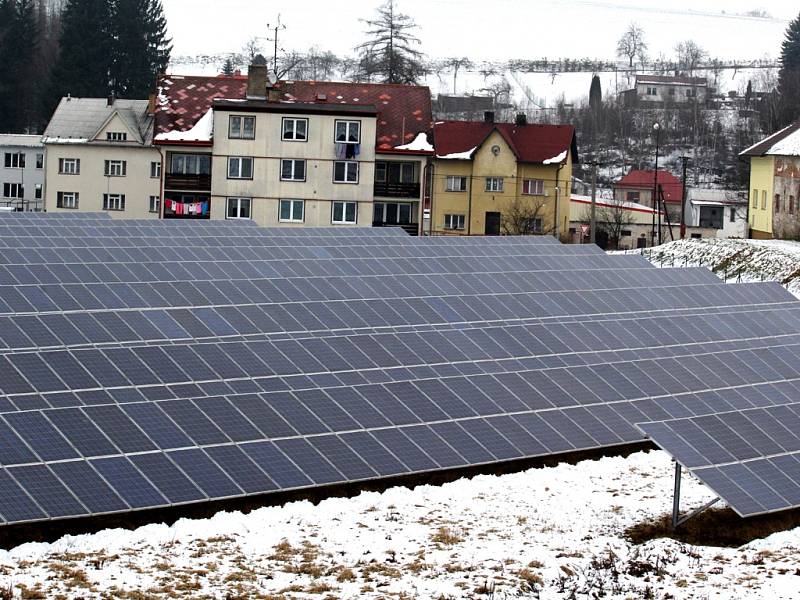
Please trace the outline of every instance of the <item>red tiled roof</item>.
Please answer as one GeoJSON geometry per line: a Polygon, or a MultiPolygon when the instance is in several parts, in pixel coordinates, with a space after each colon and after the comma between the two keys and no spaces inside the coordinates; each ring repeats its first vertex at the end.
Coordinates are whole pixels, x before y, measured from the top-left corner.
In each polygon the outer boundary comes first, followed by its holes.
{"type": "Polygon", "coordinates": [[[202,118],[211,107],[214,98],[244,98],[247,86],[247,77],[239,76],[188,76],[166,75],[159,78],[156,91],[155,134],[173,131],[188,131],[202,118]]]}
{"type": "Polygon", "coordinates": [[[436,156],[444,156],[465,153],[481,145],[493,130],[497,130],[521,162],[540,163],[554,158],[566,151],[571,152],[573,161],[577,161],[577,150],[574,127],[567,125],[553,125],[529,124],[520,126],[510,123],[493,123],[481,121],[444,121],[435,123],[436,156]]]}
{"type": "MultiPolygon", "coordinates": [[[[654,170],[632,170],[614,184],[615,189],[652,190],[654,182],[654,170]]],[[[683,189],[681,181],[667,170],[658,169],[658,183],[663,189],[665,201],[676,203],[680,203],[682,199],[683,189]]]]}
{"type": "MultiPolygon", "coordinates": [[[[311,102],[322,104],[372,105],[378,110],[376,147],[378,151],[392,151],[400,153],[421,153],[410,151],[393,150],[394,148],[413,141],[419,133],[425,133],[432,142],[432,114],[430,92],[428,87],[388,84],[299,81],[279,82],[276,86],[282,94],[281,101],[311,102]]],[[[242,99],[246,98],[247,76],[221,76],[204,77],[190,76],[164,76],[159,79],[156,103],[156,133],[189,130],[211,107],[215,98],[242,99]]]]}
{"type": "Polygon", "coordinates": [[[373,105],[378,111],[376,148],[379,152],[388,151],[404,152],[395,150],[395,147],[407,144],[415,139],[419,133],[425,133],[432,143],[432,112],[430,91],[428,87],[396,84],[355,83],[345,82],[287,81],[278,83],[276,87],[281,89],[283,101],[313,102],[330,104],[373,105]]]}

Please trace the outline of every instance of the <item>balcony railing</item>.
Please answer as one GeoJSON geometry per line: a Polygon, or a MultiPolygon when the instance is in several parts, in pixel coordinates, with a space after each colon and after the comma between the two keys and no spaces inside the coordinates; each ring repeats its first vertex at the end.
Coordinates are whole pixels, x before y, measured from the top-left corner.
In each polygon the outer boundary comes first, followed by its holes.
{"type": "Polygon", "coordinates": [[[374,187],[374,196],[394,198],[420,198],[420,183],[379,182],[375,182],[374,187]]]}
{"type": "Polygon", "coordinates": [[[167,174],[165,177],[165,189],[174,190],[201,191],[211,191],[211,174],[167,174]]]}

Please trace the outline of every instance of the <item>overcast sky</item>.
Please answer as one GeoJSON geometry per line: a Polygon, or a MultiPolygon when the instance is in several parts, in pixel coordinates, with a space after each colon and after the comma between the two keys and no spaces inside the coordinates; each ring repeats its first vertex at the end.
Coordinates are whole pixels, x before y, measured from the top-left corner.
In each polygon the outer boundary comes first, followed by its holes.
{"type": "MultiPolygon", "coordinates": [[[[415,0],[397,0],[397,6],[416,20],[422,50],[431,57],[466,56],[476,59],[583,57],[613,58],[617,40],[629,23],[636,22],[644,28],[651,56],[672,56],[675,43],[685,39],[694,39],[712,55],[724,58],[758,58],[778,55],[785,27],[798,13],[798,3],[786,0],[705,0],[701,2],[682,0],[657,1],[635,0],[415,0]],[[772,21],[734,16],[761,7],[773,16],[772,21]]],[[[363,41],[364,24],[359,19],[370,17],[381,0],[369,1],[292,0],[286,3],[257,0],[162,0],[174,45],[174,55],[211,54],[240,51],[246,41],[253,36],[269,36],[267,25],[275,23],[279,12],[286,29],[280,33],[280,46],[288,50],[305,50],[312,46],[342,54],[352,53],[353,47],[363,41]]]]}

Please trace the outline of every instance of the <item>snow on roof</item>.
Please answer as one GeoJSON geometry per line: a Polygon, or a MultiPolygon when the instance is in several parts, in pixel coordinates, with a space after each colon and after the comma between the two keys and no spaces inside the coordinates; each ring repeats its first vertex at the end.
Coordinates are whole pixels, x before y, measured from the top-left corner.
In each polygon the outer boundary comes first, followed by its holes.
{"type": "Polygon", "coordinates": [[[448,159],[457,160],[471,160],[473,152],[478,148],[474,147],[468,151],[462,152],[457,152],[449,154],[443,155],[437,155],[436,158],[441,159],[450,160],[448,159]]]}
{"type": "Polygon", "coordinates": [[[792,156],[800,156],[800,129],[797,129],[774,145],[767,153],[769,155],[792,156]]]}
{"type": "Polygon", "coordinates": [[[0,146],[5,147],[11,146],[18,147],[42,147],[42,140],[40,135],[16,134],[0,134],[0,146]]]}
{"type": "Polygon", "coordinates": [[[147,145],[151,143],[153,124],[153,116],[148,114],[149,100],[115,99],[110,105],[107,98],[84,98],[66,97],[61,100],[46,129],[42,139],[43,143],[85,143],[95,138],[99,130],[116,114],[125,122],[131,134],[136,142],[147,145]]]}
{"type": "Polygon", "coordinates": [[[800,121],[797,121],[782,129],[753,145],[742,151],[738,156],[742,157],[746,156],[757,157],[770,155],[787,156],[800,156],[800,121]]]}
{"type": "MultiPolygon", "coordinates": [[[[611,208],[623,208],[627,210],[641,211],[643,212],[652,213],[656,212],[651,207],[637,203],[625,201],[619,201],[596,198],[595,202],[597,206],[611,208]]],[[[580,203],[591,204],[591,197],[577,194],[571,194],[571,201],[580,203]]]]}
{"type": "Polygon", "coordinates": [[[199,141],[208,142],[212,140],[213,126],[213,109],[208,109],[204,115],[195,124],[192,128],[186,131],[173,131],[156,134],[155,141],[191,141],[195,142],[199,141]]]}
{"type": "Polygon", "coordinates": [[[546,165],[551,164],[557,164],[562,162],[566,159],[567,153],[566,149],[556,156],[549,159],[544,160],[542,163],[546,165]]]}
{"type": "Polygon", "coordinates": [[[412,142],[399,146],[397,146],[393,149],[397,150],[420,151],[433,152],[434,148],[432,144],[428,141],[427,133],[421,131],[412,142]]]}

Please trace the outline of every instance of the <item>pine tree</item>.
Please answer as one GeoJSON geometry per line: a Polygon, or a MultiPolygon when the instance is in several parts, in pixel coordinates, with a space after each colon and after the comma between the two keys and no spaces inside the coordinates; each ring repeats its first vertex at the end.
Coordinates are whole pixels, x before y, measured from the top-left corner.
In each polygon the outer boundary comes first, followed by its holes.
{"type": "Polygon", "coordinates": [[[222,74],[229,77],[234,75],[235,71],[234,65],[232,60],[229,56],[225,61],[222,68],[222,74]]]}
{"type": "Polygon", "coordinates": [[[600,79],[598,75],[593,75],[591,82],[589,96],[589,104],[593,112],[597,112],[602,106],[602,92],[600,79]]]}
{"type": "Polygon", "coordinates": [[[62,97],[70,94],[76,97],[105,97],[111,90],[110,81],[112,61],[111,10],[110,0],[68,0],[62,16],[62,25],[60,39],[60,50],[54,69],[47,101],[50,114],[62,97]]]}
{"type": "Polygon", "coordinates": [[[781,67],[779,73],[778,91],[780,98],[780,118],[783,125],[787,125],[800,117],[800,15],[789,25],[782,45],[781,58],[781,67]]]}
{"type": "Polygon", "coordinates": [[[16,10],[16,0],[0,0],[0,133],[12,132],[12,113],[16,103],[13,93],[14,82],[13,77],[14,46],[13,41],[16,10]]]}
{"type": "Polygon", "coordinates": [[[19,132],[33,131],[36,127],[36,115],[34,98],[35,84],[29,73],[30,67],[34,61],[38,42],[38,28],[35,16],[33,0],[8,0],[0,3],[0,46],[0,131],[19,132]]]}
{"type": "Polygon", "coordinates": [[[414,84],[425,72],[423,53],[411,46],[420,44],[419,39],[412,35],[410,31],[417,27],[412,18],[398,11],[393,0],[388,1],[378,8],[376,18],[365,21],[369,28],[365,33],[370,40],[356,47],[361,57],[360,77],[369,81],[375,78],[384,83],[395,83],[414,84]]]}
{"type": "Polygon", "coordinates": [[[112,87],[117,96],[129,98],[147,98],[153,90],[155,78],[158,74],[166,72],[172,47],[166,32],[166,22],[160,0],[116,0],[112,7],[113,39],[113,58],[111,68],[112,87]]]}

